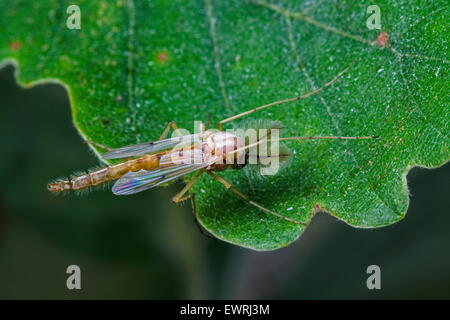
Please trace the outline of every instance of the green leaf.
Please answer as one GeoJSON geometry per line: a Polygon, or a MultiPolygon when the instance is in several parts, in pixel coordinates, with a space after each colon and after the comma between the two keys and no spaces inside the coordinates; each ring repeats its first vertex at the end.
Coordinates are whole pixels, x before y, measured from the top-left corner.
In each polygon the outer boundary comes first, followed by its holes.
{"type": "MultiPolygon", "coordinates": [[[[101,144],[114,147],[157,139],[170,120],[192,132],[194,120],[208,121],[213,126],[222,119],[260,105],[305,93],[324,84],[356,59],[356,64],[331,87],[309,99],[273,107],[252,114],[247,118],[280,120],[286,128],[285,136],[334,135],[360,136],[379,135],[380,140],[286,142],[294,153],[292,161],[275,175],[260,177],[247,170],[229,170],[219,173],[250,198],[271,210],[308,223],[318,211],[325,211],[353,226],[366,228],[386,226],[402,219],[408,208],[407,171],[414,166],[436,167],[449,160],[448,55],[449,7],[447,1],[377,1],[381,14],[381,27],[389,40],[385,44],[380,30],[369,30],[367,25],[369,1],[237,1],[192,0],[166,1],[39,1],[1,0],[0,5],[0,60],[20,63],[19,82],[28,86],[39,81],[55,80],[66,86],[71,101],[75,125],[83,137],[101,144]],[[81,9],[81,30],[68,30],[66,7],[76,3],[81,9]]],[[[209,176],[203,175],[193,189],[196,195],[199,222],[213,235],[228,242],[257,250],[268,250],[286,246],[300,236],[305,228],[265,213],[247,204],[209,176]]],[[[233,124],[238,128],[243,122],[233,124]]]]}

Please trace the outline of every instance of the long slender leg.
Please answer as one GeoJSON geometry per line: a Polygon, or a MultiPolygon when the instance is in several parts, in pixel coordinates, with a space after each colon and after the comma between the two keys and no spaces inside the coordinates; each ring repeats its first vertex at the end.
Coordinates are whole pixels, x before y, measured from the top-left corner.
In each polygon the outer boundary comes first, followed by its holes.
{"type": "Polygon", "coordinates": [[[111,148],[110,148],[101,144],[95,142],[90,140],[85,140],[88,144],[93,145],[102,149],[106,150],[107,151],[111,151],[115,149],[111,148]]]}
{"type": "Polygon", "coordinates": [[[189,195],[184,197],[182,196],[190,189],[201,174],[203,173],[204,169],[201,169],[197,174],[172,200],[176,203],[177,203],[181,202],[190,198],[192,203],[193,212],[194,218],[194,220],[201,233],[206,236],[213,239],[217,239],[205,232],[203,228],[198,221],[196,207],[195,196],[194,192],[189,195]]]}
{"type": "Polygon", "coordinates": [[[247,149],[249,149],[265,142],[278,141],[295,141],[308,140],[321,139],[328,140],[326,139],[341,140],[355,140],[374,139],[378,139],[381,137],[379,136],[362,136],[354,137],[334,136],[309,136],[305,137],[288,137],[273,139],[268,139],[264,138],[256,142],[237,149],[230,151],[229,154],[237,153],[247,149]]]}
{"type": "MultiPolygon", "coordinates": [[[[93,145],[100,148],[105,150],[109,152],[113,151],[114,149],[115,148],[111,148],[95,142],[90,140],[85,140],[88,144],[93,145]]],[[[122,159],[124,161],[126,161],[133,158],[131,157],[127,157],[122,159]]]]}
{"type": "Polygon", "coordinates": [[[195,195],[194,193],[191,193],[188,197],[191,199],[193,211],[194,221],[196,224],[201,233],[205,236],[212,239],[217,240],[217,238],[213,236],[206,230],[201,226],[198,220],[196,208],[195,195]]]}
{"type": "Polygon", "coordinates": [[[190,195],[185,197],[181,200],[180,201],[189,199],[190,198],[191,200],[193,211],[194,222],[202,234],[207,237],[212,239],[217,240],[217,238],[213,236],[206,230],[201,225],[198,220],[196,208],[195,195],[196,194],[192,193],[190,195]]]}
{"type": "Polygon", "coordinates": [[[336,76],[330,81],[319,88],[297,97],[281,100],[264,105],[244,112],[222,120],[218,124],[219,131],[223,131],[222,124],[229,122],[257,111],[268,107],[281,104],[295,101],[307,98],[323,90],[329,86],[334,82],[351,67],[352,67],[355,62],[354,60],[353,62],[336,76]]]}
{"type": "Polygon", "coordinates": [[[175,132],[178,136],[182,136],[182,135],[179,128],[178,127],[172,120],[167,126],[160,137],[159,140],[162,140],[167,137],[167,136],[169,132],[170,128],[173,128],[175,132]]]}
{"type": "Polygon", "coordinates": [[[183,197],[186,192],[191,188],[199,177],[204,171],[206,169],[201,169],[194,177],[191,181],[189,181],[181,191],[172,198],[172,201],[176,203],[186,200],[190,196],[183,197]]]}
{"type": "MultiPolygon", "coordinates": [[[[178,127],[172,120],[167,126],[159,139],[160,140],[164,139],[168,134],[171,127],[172,128],[173,128],[175,132],[178,136],[182,136],[178,127]]],[[[89,144],[105,150],[108,151],[112,151],[115,149],[103,145],[99,143],[86,139],[85,141],[89,144]]]]}
{"type": "Polygon", "coordinates": [[[276,216],[283,219],[297,224],[305,225],[307,224],[284,216],[278,213],[272,211],[266,208],[251,200],[246,196],[236,189],[232,187],[232,185],[227,181],[223,178],[215,174],[210,171],[206,171],[210,176],[217,180],[221,183],[228,189],[237,195],[250,204],[256,207],[265,212],[276,216]]]}

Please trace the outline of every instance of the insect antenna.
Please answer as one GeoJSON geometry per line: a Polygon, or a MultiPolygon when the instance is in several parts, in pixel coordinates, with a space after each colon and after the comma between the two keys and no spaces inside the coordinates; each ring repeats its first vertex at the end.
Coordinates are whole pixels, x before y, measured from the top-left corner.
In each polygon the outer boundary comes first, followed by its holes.
{"type": "Polygon", "coordinates": [[[353,66],[356,60],[355,59],[352,63],[338,74],[330,81],[325,84],[321,87],[311,91],[303,95],[292,98],[277,101],[255,108],[233,116],[225,119],[218,122],[218,127],[221,132],[222,130],[222,124],[226,123],[247,115],[265,108],[281,104],[295,101],[307,98],[323,90],[331,85],[349,69],[353,66]]]}
{"type": "Polygon", "coordinates": [[[285,137],[274,139],[268,139],[264,138],[256,142],[237,149],[229,152],[230,154],[240,152],[245,150],[259,145],[265,142],[282,141],[291,141],[312,140],[319,139],[328,140],[326,139],[335,140],[356,140],[377,139],[381,137],[379,136],[361,136],[357,137],[341,136],[306,136],[304,137],[285,137]]]}

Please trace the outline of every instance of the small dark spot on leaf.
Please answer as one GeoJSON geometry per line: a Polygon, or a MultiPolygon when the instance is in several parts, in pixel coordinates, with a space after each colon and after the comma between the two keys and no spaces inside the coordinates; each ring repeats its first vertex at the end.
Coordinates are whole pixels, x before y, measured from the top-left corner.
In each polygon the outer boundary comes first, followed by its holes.
{"type": "Polygon", "coordinates": [[[14,51],[16,51],[20,49],[21,45],[22,44],[18,41],[13,41],[15,42],[11,42],[9,45],[10,49],[14,51]]]}
{"type": "Polygon", "coordinates": [[[104,119],[103,118],[102,123],[106,126],[110,125],[110,120],[106,119],[104,119]]]}

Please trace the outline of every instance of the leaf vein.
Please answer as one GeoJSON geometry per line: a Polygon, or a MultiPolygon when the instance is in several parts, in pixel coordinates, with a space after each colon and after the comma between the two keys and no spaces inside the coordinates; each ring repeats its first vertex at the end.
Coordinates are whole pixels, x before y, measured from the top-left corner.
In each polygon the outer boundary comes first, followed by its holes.
{"type": "Polygon", "coordinates": [[[128,48],[127,65],[127,85],[128,101],[127,105],[131,113],[132,121],[132,130],[137,142],[140,143],[140,138],[137,127],[137,119],[136,112],[134,104],[134,60],[135,30],[136,16],[134,0],[129,0],[127,3],[129,18],[128,41],[127,48],[128,48]]]}
{"type": "Polygon", "coordinates": [[[287,18],[292,18],[306,22],[319,28],[336,34],[341,36],[345,38],[351,39],[370,46],[373,47],[383,48],[388,50],[397,56],[414,58],[426,60],[437,61],[445,63],[450,63],[450,60],[445,59],[436,57],[431,57],[424,55],[407,53],[403,53],[388,45],[384,47],[381,47],[376,44],[376,41],[371,41],[350,33],[341,30],[332,26],[327,25],[300,11],[296,12],[291,11],[276,5],[270,3],[264,0],[250,0],[254,3],[269,9],[273,11],[278,13],[287,18]]]}
{"type": "Polygon", "coordinates": [[[410,99],[413,103],[415,106],[414,110],[418,112],[422,118],[425,123],[426,123],[433,129],[441,136],[448,139],[448,136],[442,133],[432,122],[428,121],[428,120],[425,115],[421,109],[420,105],[415,99],[412,93],[405,76],[403,70],[403,63],[400,62],[400,74],[401,76],[407,91],[410,99]]]}
{"type": "MultiPolygon", "coordinates": [[[[290,18],[286,17],[288,36],[291,49],[298,65],[310,85],[312,90],[316,90],[317,88],[314,82],[306,70],[306,68],[301,59],[299,55],[293,38],[292,29],[290,18]]],[[[321,93],[318,93],[319,98],[332,122],[337,131],[338,135],[341,136],[343,135],[338,122],[330,107],[327,103],[323,97],[321,93]]],[[[389,205],[375,190],[369,191],[369,192],[374,194],[384,206],[392,212],[397,215],[396,210],[392,209],[389,205]]],[[[349,144],[345,141],[340,141],[347,149],[349,154],[357,166],[360,167],[360,165],[357,159],[354,154],[350,150],[349,144]]],[[[367,179],[364,176],[364,180],[368,183],[367,179]]]]}
{"type": "Polygon", "coordinates": [[[215,67],[222,96],[226,108],[229,115],[233,114],[232,113],[229,100],[228,98],[226,86],[224,82],[223,77],[220,59],[219,41],[218,40],[215,26],[216,22],[216,19],[213,14],[213,8],[211,0],[204,0],[207,16],[210,27],[210,33],[211,39],[213,46],[214,59],[215,63],[215,67]]]}

